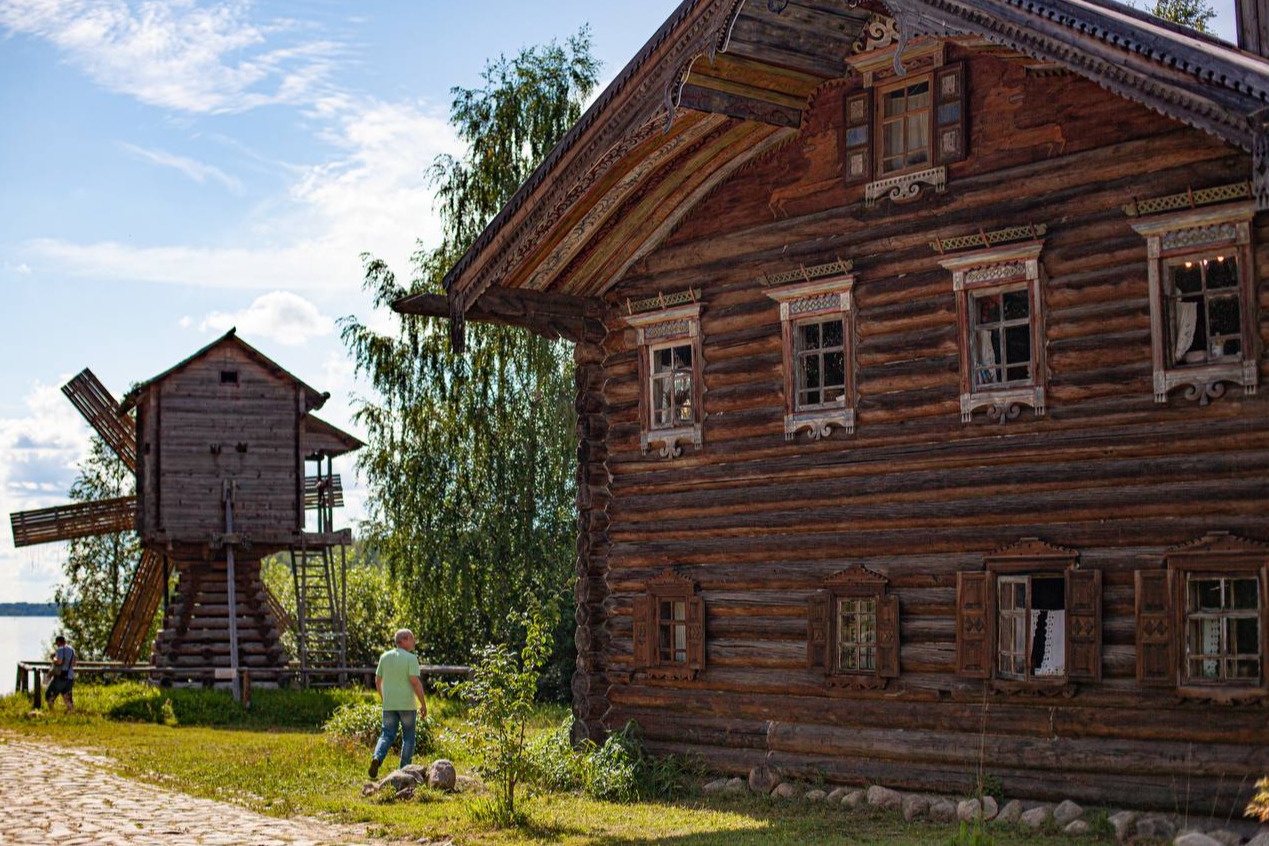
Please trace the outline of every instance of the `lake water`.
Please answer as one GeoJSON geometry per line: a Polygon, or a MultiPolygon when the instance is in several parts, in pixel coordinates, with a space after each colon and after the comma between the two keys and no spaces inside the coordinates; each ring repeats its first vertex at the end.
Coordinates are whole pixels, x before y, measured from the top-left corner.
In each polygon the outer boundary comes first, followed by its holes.
{"type": "Polygon", "coordinates": [[[45,647],[55,635],[59,624],[59,618],[55,616],[25,617],[0,616],[0,695],[14,691],[17,661],[48,659],[45,647]]]}

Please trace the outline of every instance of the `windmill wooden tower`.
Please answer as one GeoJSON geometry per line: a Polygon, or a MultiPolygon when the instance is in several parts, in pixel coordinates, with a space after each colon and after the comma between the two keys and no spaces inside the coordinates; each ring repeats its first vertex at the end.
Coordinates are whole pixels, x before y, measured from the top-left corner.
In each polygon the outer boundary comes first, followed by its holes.
{"type": "Polygon", "coordinates": [[[154,644],[153,663],[171,681],[237,681],[241,669],[251,669],[255,681],[275,681],[290,663],[279,637],[284,624],[293,627],[301,671],[345,664],[343,551],[351,532],[334,530],[333,509],[343,505],[342,484],[332,468],[332,459],[361,447],[361,441],[312,415],[328,399],[230,332],[157,376],[136,386],[118,404],[88,369],[64,385],[63,392],[136,477],[136,496],[11,514],[15,545],[22,546],[133,529],[141,536],[142,556],[109,639],[107,653],[118,661],[134,662],[161,601],[166,604],[162,628],[154,644]],[[261,558],[290,550],[299,615],[290,620],[260,579],[261,558]],[[167,602],[172,573],[178,578],[174,598],[167,602]],[[306,526],[306,512],[315,512],[315,525],[306,526]]]}

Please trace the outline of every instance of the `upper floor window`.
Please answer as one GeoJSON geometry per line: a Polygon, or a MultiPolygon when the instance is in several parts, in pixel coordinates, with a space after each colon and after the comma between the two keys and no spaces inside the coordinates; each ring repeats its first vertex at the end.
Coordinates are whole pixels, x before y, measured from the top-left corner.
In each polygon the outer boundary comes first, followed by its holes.
{"type": "Polygon", "coordinates": [[[1269,546],[1221,532],[1213,532],[1198,540],[1167,551],[1161,568],[1136,571],[1137,677],[1142,684],[1178,685],[1181,691],[1202,696],[1262,695],[1267,689],[1266,672],[1267,581],[1269,577],[1269,546]]]}
{"type": "Polygon", "coordinates": [[[1223,394],[1228,384],[1241,385],[1247,394],[1255,394],[1258,386],[1259,337],[1250,228],[1255,204],[1244,202],[1210,206],[1144,218],[1131,225],[1146,238],[1150,294],[1154,393],[1157,402],[1166,402],[1170,392],[1184,387],[1186,398],[1205,404],[1223,394]]]}
{"type": "Polygon", "coordinates": [[[771,288],[766,293],[780,304],[784,374],[785,414],[785,436],[791,440],[799,430],[808,429],[811,438],[818,439],[831,433],[833,426],[853,433],[855,422],[855,401],[853,363],[852,289],[854,277],[845,272],[850,263],[840,262],[808,269],[805,280],[798,283],[771,288]],[[813,279],[813,271],[829,269],[827,278],[813,279]]]}
{"type": "Polygon", "coordinates": [[[646,671],[649,676],[680,679],[693,678],[705,668],[705,604],[698,594],[696,583],[668,569],[646,583],[644,593],[635,597],[632,610],[633,664],[636,670],[646,671]]]}
{"type": "Polygon", "coordinates": [[[939,262],[952,273],[960,328],[961,392],[961,421],[970,423],[976,410],[985,409],[988,418],[1001,422],[1018,417],[1022,406],[1030,406],[1038,417],[1045,413],[1045,363],[1043,303],[1039,257],[1044,242],[1035,239],[1029,243],[989,248],[946,256],[939,262]]]}
{"type": "Polygon", "coordinates": [[[908,169],[928,167],[932,161],[931,139],[932,101],[932,75],[927,74],[915,80],[904,80],[879,88],[877,93],[880,103],[878,118],[881,139],[879,160],[881,176],[885,176],[908,169]]]}
{"type": "Polygon", "coordinates": [[[629,303],[623,320],[635,330],[640,387],[639,412],[641,427],[641,448],[646,455],[650,447],[659,446],[659,455],[668,458],[680,456],[683,442],[689,442],[698,448],[702,445],[703,398],[699,291],[691,290],[672,295],[662,295],[635,303],[629,303]]]}
{"type": "Polygon", "coordinates": [[[899,675],[899,612],[898,597],[889,594],[887,577],[857,564],[830,577],[808,601],[808,666],[823,673],[831,685],[846,685],[856,687],[883,687],[886,679],[899,675]]]}

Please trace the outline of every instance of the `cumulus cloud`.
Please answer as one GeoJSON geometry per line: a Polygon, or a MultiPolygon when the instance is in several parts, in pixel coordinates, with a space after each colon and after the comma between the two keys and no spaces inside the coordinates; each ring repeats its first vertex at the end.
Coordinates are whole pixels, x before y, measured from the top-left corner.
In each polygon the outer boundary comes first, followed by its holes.
{"type": "Polygon", "coordinates": [[[240,180],[217,167],[191,158],[170,153],[163,150],[143,148],[126,142],[120,142],[120,147],[137,157],[156,165],[175,169],[190,179],[200,184],[206,183],[209,179],[220,183],[234,194],[242,194],[245,188],[240,180]]]}
{"type": "Polygon", "coordinates": [[[224,332],[235,326],[246,337],[263,337],[284,345],[301,345],[311,338],[332,334],[335,321],[321,313],[313,303],[296,294],[285,291],[275,291],[256,298],[248,307],[236,312],[211,312],[199,324],[200,331],[224,332]]]}
{"type": "Polygon", "coordinates": [[[0,0],[0,27],[52,43],[68,61],[106,89],[132,96],[145,103],[192,114],[239,112],[274,103],[304,102],[324,85],[342,48],[330,40],[298,40],[298,27],[284,20],[259,25],[249,20],[251,4],[242,0],[197,5],[193,0],[140,0],[0,0]],[[292,42],[276,45],[269,42],[289,38],[292,42]]]}
{"type": "MultiPolygon", "coordinates": [[[[37,383],[23,400],[22,411],[18,416],[0,419],[0,515],[67,502],[67,493],[75,475],[75,465],[87,455],[90,431],[57,386],[37,383]]],[[[0,531],[0,596],[10,596],[30,600],[51,600],[52,589],[60,572],[62,549],[58,546],[15,549],[11,532],[5,519],[5,529],[0,531]]],[[[70,377],[67,373],[58,384],[70,377]]]]}

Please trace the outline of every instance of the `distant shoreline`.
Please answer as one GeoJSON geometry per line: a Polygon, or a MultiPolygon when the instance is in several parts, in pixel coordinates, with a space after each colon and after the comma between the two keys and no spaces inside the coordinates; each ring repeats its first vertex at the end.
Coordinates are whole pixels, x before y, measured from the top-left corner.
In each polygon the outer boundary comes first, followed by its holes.
{"type": "Polygon", "coordinates": [[[55,603],[32,603],[21,602],[17,603],[0,603],[0,617],[57,617],[59,613],[59,606],[55,603]]]}

